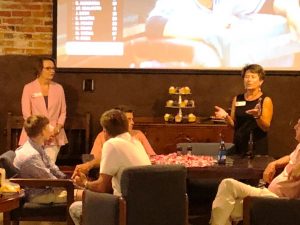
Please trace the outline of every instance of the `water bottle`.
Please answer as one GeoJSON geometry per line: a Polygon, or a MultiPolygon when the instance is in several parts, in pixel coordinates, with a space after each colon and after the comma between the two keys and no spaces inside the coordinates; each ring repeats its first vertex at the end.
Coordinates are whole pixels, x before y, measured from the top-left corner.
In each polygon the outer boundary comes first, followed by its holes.
{"type": "Polygon", "coordinates": [[[248,147],[246,155],[248,156],[248,158],[252,159],[254,156],[253,149],[254,151],[253,133],[252,131],[251,131],[249,136],[248,147]]]}
{"type": "Polygon", "coordinates": [[[176,149],[177,147],[177,155],[180,156],[182,155],[182,147],[178,145],[177,145],[176,149]]]}
{"type": "Polygon", "coordinates": [[[218,156],[217,158],[218,164],[226,164],[226,156],[227,152],[226,148],[225,143],[222,138],[221,133],[220,136],[221,138],[220,143],[218,156]]]}
{"type": "Polygon", "coordinates": [[[187,155],[192,155],[192,146],[190,145],[188,145],[187,150],[187,155]]]}

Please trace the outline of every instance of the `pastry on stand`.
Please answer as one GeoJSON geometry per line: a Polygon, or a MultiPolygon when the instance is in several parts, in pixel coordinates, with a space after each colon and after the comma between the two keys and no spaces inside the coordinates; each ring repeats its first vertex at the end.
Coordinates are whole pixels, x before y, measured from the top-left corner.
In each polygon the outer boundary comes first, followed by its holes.
{"type": "Polygon", "coordinates": [[[188,86],[182,87],[176,87],[172,86],[170,87],[169,88],[169,94],[172,95],[176,95],[178,96],[178,100],[170,100],[166,101],[166,108],[171,108],[178,109],[178,111],[176,115],[175,116],[171,114],[167,113],[164,116],[164,120],[167,122],[174,122],[179,123],[184,122],[188,122],[193,123],[191,122],[196,122],[196,116],[192,113],[184,115],[182,110],[188,109],[192,109],[196,106],[194,100],[188,99],[186,97],[187,95],[191,95],[191,90],[188,86]]]}

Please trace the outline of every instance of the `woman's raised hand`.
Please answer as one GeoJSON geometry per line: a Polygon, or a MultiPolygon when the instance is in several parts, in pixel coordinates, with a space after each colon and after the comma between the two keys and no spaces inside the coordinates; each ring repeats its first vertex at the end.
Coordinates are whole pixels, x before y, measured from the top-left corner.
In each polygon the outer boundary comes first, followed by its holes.
{"type": "Polygon", "coordinates": [[[225,119],[228,115],[228,113],[222,108],[218,106],[213,107],[215,108],[215,114],[216,118],[221,119],[225,119]]]}

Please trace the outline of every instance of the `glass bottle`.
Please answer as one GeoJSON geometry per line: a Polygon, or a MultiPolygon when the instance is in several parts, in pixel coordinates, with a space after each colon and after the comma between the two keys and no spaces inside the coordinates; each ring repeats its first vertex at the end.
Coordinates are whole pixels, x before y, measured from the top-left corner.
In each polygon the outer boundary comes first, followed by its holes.
{"type": "Polygon", "coordinates": [[[217,158],[218,164],[226,164],[226,156],[227,152],[224,140],[222,138],[222,134],[220,134],[220,143],[218,156],[217,158]]]}
{"type": "Polygon", "coordinates": [[[254,151],[253,133],[251,130],[249,137],[248,145],[247,154],[245,154],[249,157],[248,158],[252,159],[254,156],[253,149],[254,151]]]}
{"type": "Polygon", "coordinates": [[[177,148],[177,156],[181,156],[182,154],[182,147],[178,145],[177,144],[176,150],[177,148]]]}
{"type": "Polygon", "coordinates": [[[187,155],[192,155],[192,145],[188,145],[187,150],[187,155]]]}

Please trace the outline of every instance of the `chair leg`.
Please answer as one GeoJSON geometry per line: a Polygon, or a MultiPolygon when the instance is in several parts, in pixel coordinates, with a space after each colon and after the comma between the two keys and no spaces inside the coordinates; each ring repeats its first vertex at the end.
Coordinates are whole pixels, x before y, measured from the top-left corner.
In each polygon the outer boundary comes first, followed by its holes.
{"type": "Polygon", "coordinates": [[[4,212],[3,215],[3,225],[11,225],[11,221],[10,214],[9,212],[4,212]]]}

